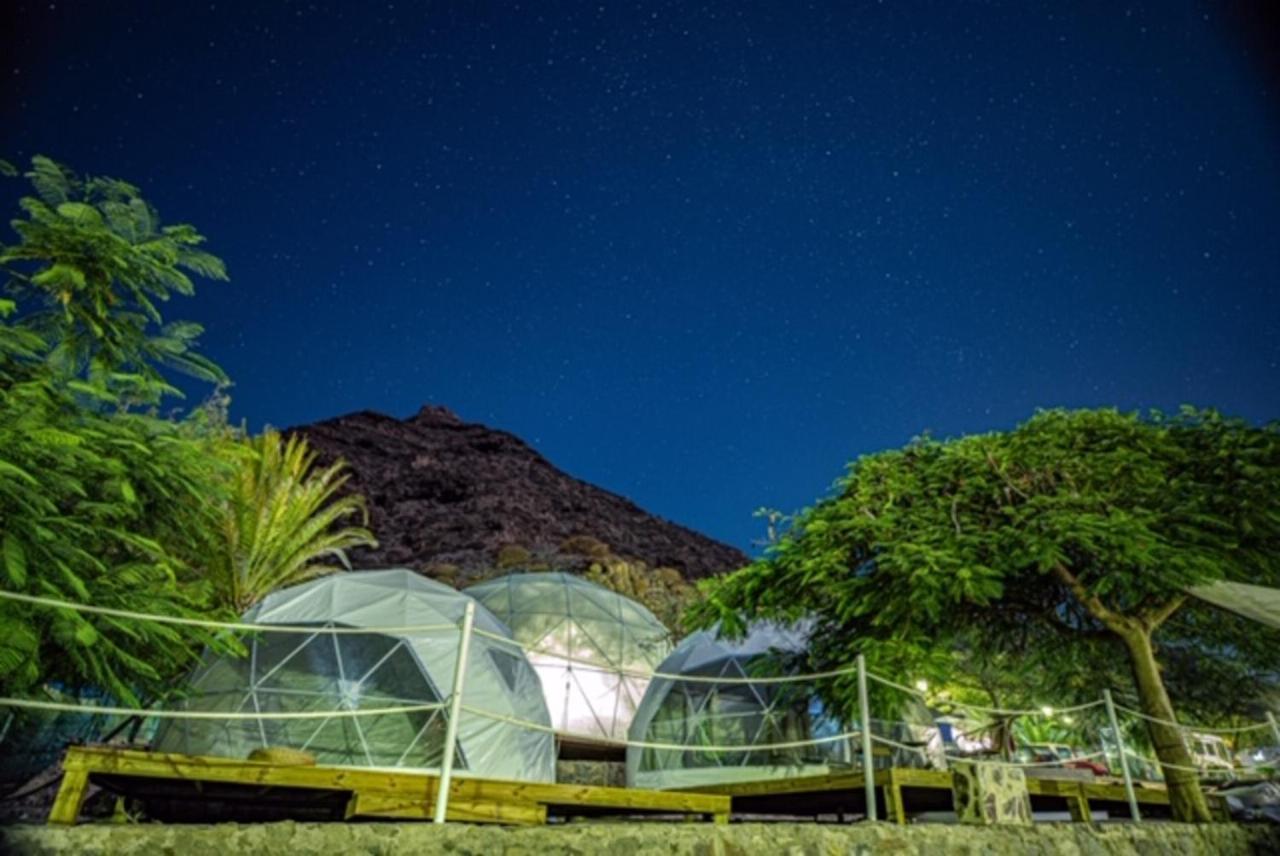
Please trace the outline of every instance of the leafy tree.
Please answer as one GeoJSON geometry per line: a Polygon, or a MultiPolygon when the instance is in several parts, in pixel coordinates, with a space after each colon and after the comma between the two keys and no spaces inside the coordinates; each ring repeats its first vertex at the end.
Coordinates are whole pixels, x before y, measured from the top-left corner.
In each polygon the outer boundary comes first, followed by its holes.
{"type": "Polygon", "coordinates": [[[345,551],[356,546],[377,546],[373,536],[363,525],[354,527],[340,525],[347,518],[355,516],[368,521],[363,496],[339,494],[347,479],[342,461],[321,469],[315,467],[315,456],[304,439],[294,434],[286,440],[270,429],[257,437],[246,440],[234,453],[235,459],[227,496],[221,505],[218,543],[207,559],[207,575],[216,588],[219,601],[240,613],[276,589],[349,566],[345,551]]]}
{"type": "MultiPolygon", "coordinates": [[[[35,192],[19,201],[23,216],[12,222],[20,241],[0,248],[6,298],[0,299],[0,568],[5,588],[25,594],[154,614],[229,618],[273,588],[333,569],[319,560],[373,539],[363,528],[340,528],[339,521],[364,510],[362,498],[335,496],[345,480],[340,465],[312,471],[313,457],[301,440],[282,441],[274,431],[248,441],[227,427],[223,394],[184,419],[161,419],[153,411],[166,395],[177,394],[162,372],[170,368],[222,384],[223,371],[193,349],[201,328],[193,323],[166,324],[157,307],[172,296],[193,293],[192,275],[225,280],[223,263],[201,248],[204,238],[189,225],[165,226],[133,185],[110,178],[83,178],[45,157],[35,157],[27,176],[35,192]]],[[[229,638],[153,622],[109,617],[0,600],[0,693],[21,695],[45,683],[98,687],[129,703],[162,693],[205,644],[223,651],[237,647],[229,638]]],[[[0,161],[0,174],[11,176],[17,171],[0,161]]]]}
{"type": "Polygon", "coordinates": [[[164,323],[157,305],[175,294],[189,296],[195,292],[191,274],[217,280],[227,279],[222,260],[200,248],[206,239],[189,224],[162,226],[154,208],[142,198],[137,187],[118,179],[80,176],[45,156],[35,156],[27,176],[35,191],[18,202],[24,216],[11,221],[21,241],[0,248],[0,268],[8,275],[7,290],[19,304],[33,304],[23,323],[50,344],[48,359],[66,375],[88,374],[117,389],[128,385],[131,395],[151,402],[174,390],[162,383],[161,366],[217,383],[227,380],[221,369],[193,349],[203,328],[191,322],[164,323]]]}
{"type": "MultiPolygon", "coordinates": [[[[221,262],[193,248],[202,239],[189,227],[162,227],[134,187],[108,179],[82,179],[40,156],[27,175],[37,192],[20,203],[26,217],[13,221],[20,242],[0,247],[6,297],[0,300],[0,569],[6,590],[127,610],[185,616],[210,616],[210,588],[197,568],[216,523],[212,505],[226,479],[216,448],[224,441],[222,429],[210,425],[202,411],[180,422],[129,409],[138,402],[157,402],[168,390],[155,363],[221,378],[211,363],[190,351],[194,329],[164,327],[153,302],[173,292],[190,293],[182,266],[222,276],[221,262]]],[[[0,692],[25,693],[45,682],[96,686],[129,703],[160,688],[187,665],[201,644],[227,644],[206,634],[159,625],[5,601],[0,602],[0,692]]],[[[14,175],[12,167],[0,164],[0,174],[14,175]]]]}
{"type": "MultiPolygon", "coordinates": [[[[1,325],[0,343],[0,539],[4,588],[22,593],[135,611],[194,617],[209,615],[209,591],[194,561],[208,549],[203,536],[214,528],[209,501],[221,490],[220,466],[199,419],[178,422],[82,405],[81,395],[107,406],[115,400],[100,386],[62,383],[37,356],[42,343],[27,330],[1,325]]],[[[215,642],[210,636],[163,625],[1,601],[0,606],[0,692],[19,695],[47,681],[97,686],[130,703],[158,688],[187,666],[198,645],[215,642]]]]}
{"type": "MultiPolygon", "coordinates": [[[[1140,708],[1152,718],[1176,720],[1168,690],[1234,673],[1237,677],[1273,675],[1277,635],[1224,620],[1207,621],[1202,610],[1187,608],[1187,587],[1224,578],[1275,586],[1280,579],[1280,433],[1276,426],[1256,427],[1209,411],[1186,409],[1176,416],[1124,414],[1113,410],[1041,412],[1015,430],[947,440],[919,439],[902,449],[865,456],[853,462],[834,495],[804,512],[766,557],[727,578],[710,581],[693,618],[702,624],[718,618],[738,627],[744,614],[791,617],[814,612],[823,623],[814,654],[817,665],[847,662],[860,650],[881,668],[939,673],[958,646],[983,656],[1029,652],[1055,691],[1095,692],[1117,661],[1127,662],[1140,708]]],[[[1193,775],[1177,768],[1193,766],[1178,729],[1149,722],[1150,740],[1165,769],[1176,818],[1208,821],[1208,807],[1193,775]]],[[[1228,716],[1240,703],[1204,688],[1198,699],[1228,716]]],[[[847,703],[852,696],[847,682],[830,690],[847,703]]]]}

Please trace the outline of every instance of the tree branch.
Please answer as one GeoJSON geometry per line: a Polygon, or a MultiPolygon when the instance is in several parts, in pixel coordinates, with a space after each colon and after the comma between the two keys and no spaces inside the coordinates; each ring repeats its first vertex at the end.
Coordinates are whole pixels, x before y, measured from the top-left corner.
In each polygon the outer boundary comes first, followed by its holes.
{"type": "Polygon", "coordinates": [[[1097,639],[1112,638],[1113,634],[1109,630],[1093,629],[1086,627],[1077,627],[1063,621],[1055,612],[1051,611],[1046,615],[1046,624],[1063,637],[1069,639],[1097,639]]]}
{"type": "Polygon", "coordinates": [[[1187,594],[1181,594],[1161,606],[1141,611],[1141,620],[1147,625],[1150,630],[1154,630],[1162,624],[1187,601],[1187,594]]]}
{"type": "Polygon", "coordinates": [[[989,451],[986,455],[986,460],[990,468],[1001,480],[1005,484],[1006,490],[1016,493],[1024,499],[1030,499],[1029,495],[1017,487],[1008,477],[1000,467],[994,456],[989,451]]]}
{"type": "Polygon", "coordinates": [[[1110,629],[1118,633],[1126,626],[1126,617],[1114,612],[1106,607],[1096,595],[1091,594],[1079,580],[1065,565],[1060,562],[1053,565],[1053,572],[1060,581],[1065,584],[1094,617],[1100,620],[1110,629]]]}

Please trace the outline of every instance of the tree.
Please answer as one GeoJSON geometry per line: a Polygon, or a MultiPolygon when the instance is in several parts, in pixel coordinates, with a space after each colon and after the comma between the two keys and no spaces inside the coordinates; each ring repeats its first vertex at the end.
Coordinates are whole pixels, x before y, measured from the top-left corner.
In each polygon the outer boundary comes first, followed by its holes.
{"type": "Polygon", "coordinates": [[[356,546],[376,546],[376,541],[363,524],[367,519],[364,500],[360,495],[339,495],[347,479],[342,461],[325,468],[315,468],[315,455],[301,436],[294,435],[285,440],[276,432],[269,430],[233,449],[234,461],[227,497],[221,505],[218,543],[208,559],[207,572],[215,586],[219,601],[241,613],[276,589],[349,566],[345,551],[356,546]],[[357,527],[341,526],[343,519],[359,515],[363,525],[357,527]]]}
{"type": "MultiPolygon", "coordinates": [[[[224,436],[200,411],[181,421],[130,409],[140,402],[156,403],[169,390],[155,363],[221,378],[211,363],[190,351],[196,329],[164,327],[153,304],[171,291],[190,292],[182,267],[222,276],[221,262],[194,248],[202,239],[190,226],[160,227],[154,211],[131,186],[108,179],[83,179],[39,156],[27,176],[37,192],[19,203],[27,217],[13,221],[20,242],[0,247],[5,296],[0,301],[0,568],[5,589],[31,595],[135,611],[192,617],[210,617],[210,591],[197,566],[216,521],[211,512],[224,480],[217,449],[224,436]]],[[[5,601],[0,602],[0,691],[23,694],[44,683],[97,687],[129,703],[160,689],[189,664],[202,644],[227,645],[226,640],[198,631],[5,601]]],[[[0,173],[11,177],[17,171],[0,163],[0,173]]]]}
{"type": "Polygon", "coordinates": [[[134,185],[109,177],[81,177],[45,156],[35,156],[27,176],[36,193],[20,198],[19,205],[25,216],[11,222],[21,241],[0,248],[0,267],[8,276],[7,289],[17,302],[36,304],[23,320],[26,327],[39,334],[51,347],[47,357],[65,375],[88,374],[114,390],[128,387],[131,395],[149,403],[174,390],[162,382],[161,366],[212,382],[226,382],[222,370],[193,349],[204,328],[192,322],[165,323],[156,305],[176,294],[190,297],[195,291],[189,273],[215,280],[227,279],[222,260],[200,248],[206,239],[189,224],[162,226],[157,213],[134,185]]]}
{"type": "MultiPolygon", "coordinates": [[[[739,627],[744,614],[775,616],[818,615],[823,624],[814,656],[818,661],[846,663],[860,650],[883,668],[937,668],[939,652],[962,646],[985,655],[1032,652],[1049,677],[1067,688],[1095,687],[1109,656],[1123,652],[1142,711],[1160,720],[1176,720],[1161,659],[1178,670],[1178,679],[1256,671],[1260,657],[1269,657],[1274,676],[1275,633],[1268,644],[1230,633],[1239,623],[1205,620],[1201,611],[1187,608],[1187,587],[1219,579],[1280,584],[1280,432],[1274,424],[1259,428],[1206,410],[1185,409],[1175,416],[1128,414],[1105,410],[1043,411],[1013,430],[949,440],[918,439],[902,449],[864,456],[851,465],[835,494],[799,515],[790,531],[760,560],[740,572],[706,584],[707,600],[695,610],[698,623],[720,619],[739,627]]],[[[1206,822],[1210,815],[1191,768],[1191,759],[1178,729],[1148,722],[1151,742],[1164,767],[1175,817],[1206,822]]],[[[1218,698],[1215,705],[1225,715],[1235,700],[1218,698]]],[[[834,690],[848,701],[848,683],[834,690]]]]}
{"type": "MultiPolygon", "coordinates": [[[[194,291],[190,274],[225,280],[222,262],[201,248],[204,238],[190,225],[165,226],[134,186],[113,178],[84,178],[39,155],[26,175],[35,191],[18,203],[24,215],[13,222],[19,243],[0,246],[5,297],[0,299],[0,567],[5,588],[23,594],[158,615],[229,618],[273,588],[333,569],[319,560],[372,540],[363,528],[339,528],[339,521],[364,509],[359,496],[335,497],[344,482],[339,465],[312,472],[313,457],[301,440],[282,441],[274,432],[248,440],[226,426],[226,399],[219,389],[208,403],[185,418],[160,418],[153,410],[175,390],[164,377],[167,368],[221,384],[226,378],[216,365],[194,350],[199,324],[165,324],[158,303],[194,291]]],[[[129,703],[162,694],[206,644],[219,651],[237,649],[229,637],[155,622],[103,616],[0,600],[0,693],[21,695],[47,683],[102,689],[129,703]]],[[[13,176],[17,171],[0,161],[0,175],[13,176]]]]}
{"type": "MultiPolygon", "coordinates": [[[[208,591],[195,562],[208,549],[204,536],[214,528],[209,504],[221,491],[221,465],[213,450],[219,441],[199,414],[179,422],[121,409],[115,395],[103,385],[63,378],[46,362],[47,343],[30,330],[0,321],[0,568],[5,589],[26,594],[134,611],[191,617],[210,617],[208,591]]],[[[0,692],[15,695],[47,682],[97,687],[131,703],[159,688],[188,665],[202,644],[224,645],[208,633],[3,601],[0,605],[0,692]]],[[[13,302],[0,300],[0,317],[12,313],[13,302]]]]}

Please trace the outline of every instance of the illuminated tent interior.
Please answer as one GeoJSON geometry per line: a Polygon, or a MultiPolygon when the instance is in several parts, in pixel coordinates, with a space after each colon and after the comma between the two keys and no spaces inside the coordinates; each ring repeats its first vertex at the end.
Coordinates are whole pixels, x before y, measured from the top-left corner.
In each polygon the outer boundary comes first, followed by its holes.
{"type": "MultiPolygon", "coordinates": [[[[634,742],[689,747],[684,749],[632,745],[627,748],[627,785],[655,789],[686,788],[709,784],[817,775],[859,766],[858,737],[846,738],[796,747],[756,749],[752,747],[836,737],[857,730],[825,707],[810,682],[764,683],[741,681],[790,674],[801,659],[794,656],[806,650],[810,626],[805,622],[786,627],[767,622],[752,623],[743,639],[723,639],[715,628],[690,635],[658,668],[632,723],[630,738],[634,742]],[[697,747],[741,747],[748,748],[707,750],[697,747]],[[682,680],[665,675],[683,675],[700,680],[682,680]],[[724,678],[726,682],[705,681],[706,678],[724,678]]],[[[922,704],[907,712],[920,726],[872,722],[874,732],[923,746],[929,741],[931,720],[922,704]]],[[[897,766],[924,766],[925,761],[913,752],[906,757],[893,757],[897,766]]]]}
{"type": "MultiPolygon", "coordinates": [[[[391,628],[448,625],[439,630],[358,634],[261,632],[248,639],[248,657],[213,656],[193,672],[187,687],[188,697],[176,706],[201,711],[256,712],[316,711],[407,706],[445,702],[453,684],[463,612],[470,597],[408,569],[333,574],[277,592],[246,613],[245,622],[326,627],[391,628]]],[[[259,747],[284,747],[307,751],[321,764],[408,769],[438,769],[442,757],[447,711],[439,709],[367,716],[290,720],[165,720],[157,733],[156,748],[162,751],[243,758],[259,747]]],[[[460,718],[455,769],[461,775],[554,782],[555,745],[551,734],[468,714],[460,718]]],[[[506,716],[550,726],[536,674],[517,648],[477,634],[471,640],[464,693],[465,704],[506,716]]],[[[476,606],[475,629],[509,638],[506,627],[481,605],[476,606]]]]}
{"type": "Polygon", "coordinates": [[[670,633],[650,611],[637,602],[574,575],[556,572],[513,574],[469,587],[467,591],[508,625],[514,638],[526,647],[526,656],[539,676],[553,726],[562,736],[585,741],[625,741],[633,715],[649,684],[649,675],[671,650],[670,633]]]}

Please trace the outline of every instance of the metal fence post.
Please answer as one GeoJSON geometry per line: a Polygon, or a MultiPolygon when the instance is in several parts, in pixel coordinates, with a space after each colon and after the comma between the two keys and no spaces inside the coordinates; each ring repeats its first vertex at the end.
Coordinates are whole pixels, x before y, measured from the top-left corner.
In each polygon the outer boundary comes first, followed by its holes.
{"type": "Polygon", "coordinates": [[[877,821],[876,793],[874,777],[872,741],[867,673],[864,655],[860,653],[857,658],[858,685],[861,726],[861,744],[867,819],[873,822],[877,821]]]}
{"type": "Polygon", "coordinates": [[[1139,808],[1128,764],[1128,759],[1122,734],[1119,725],[1114,703],[1109,688],[1103,688],[1104,700],[1112,731],[1115,737],[1116,748],[1119,754],[1121,768],[1132,819],[1136,822],[1141,822],[1139,808]]]}
{"type": "Polygon", "coordinates": [[[433,822],[437,824],[445,823],[452,773],[453,763],[457,745],[457,735],[469,648],[474,620],[475,603],[472,599],[467,601],[461,628],[458,653],[450,698],[440,777],[438,783],[433,822]]]}
{"type": "Polygon", "coordinates": [[[1274,713],[1270,711],[1267,711],[1266,716],[1269,723],[1275,739],[1277,747],[1280,747],[1280,726],[1274,713]]]}

